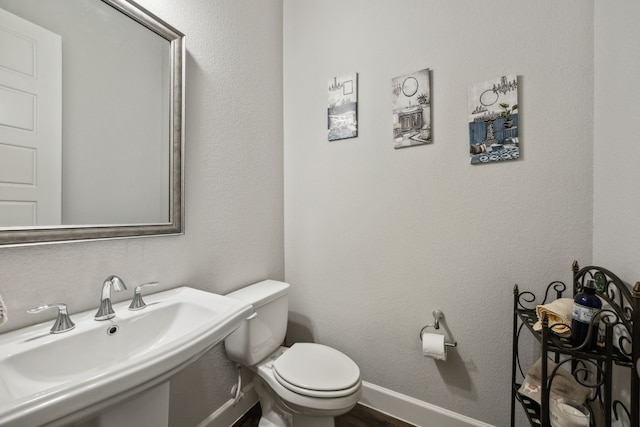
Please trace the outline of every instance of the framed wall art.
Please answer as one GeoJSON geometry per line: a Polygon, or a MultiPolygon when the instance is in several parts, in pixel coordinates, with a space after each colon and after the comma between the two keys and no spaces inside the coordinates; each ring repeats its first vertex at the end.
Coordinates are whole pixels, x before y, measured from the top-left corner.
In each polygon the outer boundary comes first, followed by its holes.
{"type": "Polygon", "coordinates": [[[429,69],[425,69],[392,79],[393,140],[395,149],[432,143],[431,112],[431,102],[429,69]]]}
{"type": "Polygon", "coordinates": [[[331,141],[357,137],[358,131],[357,111],[358,93],[358,88],[357,73],[353,73],[335,77],[328,82],[328,140],[331,141]]]}
{"type": "Polygon", "coordinates": [[[516,75],[508,75],[473,85],[468,89],[469,144],[470,164],[480,164],[519,159],[520,155],[518,100],[518,84],[516,75]]]}

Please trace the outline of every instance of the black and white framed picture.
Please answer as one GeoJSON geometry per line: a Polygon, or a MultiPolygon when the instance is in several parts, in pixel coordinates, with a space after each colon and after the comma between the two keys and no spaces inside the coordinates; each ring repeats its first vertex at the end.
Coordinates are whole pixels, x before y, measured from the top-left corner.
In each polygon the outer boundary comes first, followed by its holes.
{"type": "Polygon", "coordinates": [[[393,132],[394,148],[401,148],[432,143],[431,112],[431,102],[429,69],[425,69],[392,79],[392,90],[393,132]]]}
{"type": "Polygon", "coordinates": [[[357,73],[352,73],[335,77],[328,82],[328,140],[331,141],[357,137],[358,128],[357,115],[358,90],[357,73]]]}

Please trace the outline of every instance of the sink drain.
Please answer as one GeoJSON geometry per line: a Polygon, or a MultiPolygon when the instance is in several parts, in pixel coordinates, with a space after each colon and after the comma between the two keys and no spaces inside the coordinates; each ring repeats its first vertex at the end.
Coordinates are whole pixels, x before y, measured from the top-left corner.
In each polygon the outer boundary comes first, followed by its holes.
{"type": "Polygon", "coordinates": [[[120,327],[116,325],[112,325],[107,328],[107,334],[109,335],[113,335],[118,332],[119,328],[120,327]]]}

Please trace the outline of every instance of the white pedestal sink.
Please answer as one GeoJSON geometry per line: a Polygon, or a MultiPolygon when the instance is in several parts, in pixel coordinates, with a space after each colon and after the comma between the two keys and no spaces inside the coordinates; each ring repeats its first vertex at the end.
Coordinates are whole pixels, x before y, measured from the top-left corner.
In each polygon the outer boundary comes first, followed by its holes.
{"type": "Polygon", "coordinates": [[[156,386],[195,360],[207,350],[221,341],[241,324],[253,311],[251,305],[223,296],[186,287],[182,287],[145,296],[147,307],[139,311],[128,311],[128,301],[114,305],[116,317],[106,321],[94,321],[95,309],[70,316],[76,324],[75,329],[61,334],[49,334],[52,321],[0,335],[0,425],[7,427],[12,426],[60,425],[99,411],[121,400],[156,386]]]}

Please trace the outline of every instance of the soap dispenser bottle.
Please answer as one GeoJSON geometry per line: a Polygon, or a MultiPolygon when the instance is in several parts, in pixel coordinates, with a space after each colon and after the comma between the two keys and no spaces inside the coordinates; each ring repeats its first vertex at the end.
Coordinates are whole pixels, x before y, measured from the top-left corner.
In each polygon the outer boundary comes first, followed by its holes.
{"type": "MultiPolygon", "coordinates": [[[[596,295],[596,288],[594,280],[587,280],[581,292],[577,294],[574,299],[571,330],[571,344],[575,347],[579,346],[584,342],[587,337],[590,324],[596,312],[602,308],[602,301],[596,295]]],[[[586,350],[595,349],[598,335],[598,324],[594,323],[588,344],[582,349],[586,350]]]]}

